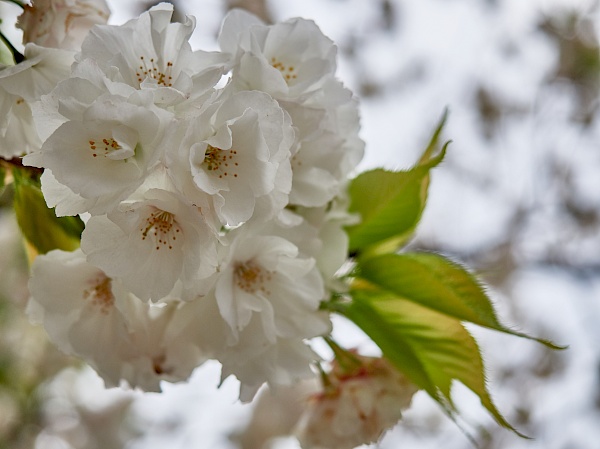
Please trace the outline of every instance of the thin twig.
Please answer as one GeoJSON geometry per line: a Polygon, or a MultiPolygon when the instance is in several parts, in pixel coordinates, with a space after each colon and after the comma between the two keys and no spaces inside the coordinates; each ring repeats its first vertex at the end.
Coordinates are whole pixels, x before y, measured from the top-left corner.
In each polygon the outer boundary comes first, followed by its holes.
{"type": "Polygon", "coordinates": [[[44,170],[41,168],[29,166],[24,166],[22,162],[22,157],[15,157],[11,159],[6,159],[0,156],[0,166],[10,170],[17,168],[21,170],[25,170],[29,172],[33,176],[41,176],[44,170]]]}

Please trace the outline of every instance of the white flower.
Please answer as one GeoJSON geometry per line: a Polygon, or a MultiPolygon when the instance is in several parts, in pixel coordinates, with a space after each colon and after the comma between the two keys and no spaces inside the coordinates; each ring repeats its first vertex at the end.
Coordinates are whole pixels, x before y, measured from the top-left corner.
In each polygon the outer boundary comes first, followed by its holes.
{"type": "Polygon", "coordinates": [[[178,281],[186,283],[209,277],[216,269],[216,250],[217,236],[213,228],[207,222],[199,206],[188,203],[176,193],[158,188],[147,188],[143,186],[138,194],[107,215],[91,216],[82,235],[81,248],[87,256],[89,262],[101,268],[110,276],[120,279],[127,288],[144,300],[158,301],[169,293],[178,281]]]}
{"type": "Polygon", "coordinates": [[[174,105],[194,96],[200,95],[213,87],[220,79],[222,71],[222,57],[218,54],[192,50],[188,41],[195,27],[195,19],[187,15],[185,23],[171,23],[173,8],[172,4],[162,3],[121,26],[112,26],[106,25],[94,27],[83,42],[81,52],[77,57],[78,64],[90,58],[111,81],[121,83],[132,91],[139,89],[152,91],[155,103],[165,106],[174,105]]]}
{"type": "Polygon", "coordinates": [[[262,204],[260,218],[266,221],[285,207],[291,186],[290,148],[294,140],[294,134],[289,117],[270,96],[259,92],[239,92],[208,107],[205,112],[190,120],[179,152],[167,157],[167,163],[174,173],[174,182],[191,199],[211,197],[216,212],[224,225],[236,226],[248,220],[254,215],[257,203],[262,204]]]}
{"type": "Polygon", "coordinates": [[[168,121],[174,114],[154,106],[154,96],[151,91],[132,90],[132,88],[122,83],[114,82],[108,79],[93,60],[87,59],[73,66],[69,77],[58,83],[50,93],[41,96],[40,101],[33,104],[33,113],[40,138],[44,141],[49,137],[63,124],[69,121],[81,121],[83,117],[95,102],[107,101],[115,103],[126,102],[149,110],[168,121]]]}
{"type": "Polygon", "coordinates": [[[259,333],[253,330],[254,325],[250,325],[242,334],[240,343],[223,351],[217,358],[222,364],[222,379],[234,374],[240,382],[240,401],[245,402],[250,402],[259,390],[266,382],[272,390],[276,391],[278,387],[288,387],[301,380],[315,378],[315,373],[310,368],[319,357],[302,339],[279,339],[273,344],[266,345],[255,338],[259,333]]]}
{"type": "Polygon", "coordinates": [[[41,146],[41,142],[37,134],[30,107],[20,96],[12,95],[8,93],[0,88],[0,157],[8,159],[38,150],[41,146]]]}
{"type": "Polygon", "coordinates": [[[331,133],[323,133],[316,139],[302,142],[298,150],[292,159],[293,179],[292,189],[290,193],[290,204],[310,207],[317,207],[325,205],[338,194],[341,184],[346,178],[347,173],[342,173],[340,161],[344,158],[346,151],[343,139],[331,133]]]}
{"type": "Polygon", "coordinates": [[[320,390],[320,380],[315,377],[301,382],[297,382],[288,387],[279,387],[274,391],[268,388],[262,389],[255,402],[251,412],[251,417],[244,428],[232,435],[231,440],[238,444],[241,449],[268,448],[273,446],[273,439],[290,435],[304,410],[306,396],[320,390]]]}
{"type": "MultiPolygon", "coordinates": [[[[149,105],[139,106],[128,103],[120,97],[108,96],[97,100],[81,113],[80,119],[65,122],[45,141],[39,153],[32,154],[25,158],[24,163],[50,169],[55,179],[71,191],[87,201],[83,210],[71,210],[72,213],[90,212],[96,214],[106,213],[137,189],[144,181],[150,168],[160,157],[159,149],[163,138],[163,132],[168,123],[168,117],[164,117],[163,111],[149,105]]],[[[68,191],[57,192],[50,187],[46,187],[45,182],[41,186],[49,204],[60,204],[71,200],[68,191]],[[62,196],[57,197],[52,194],[57,193],[62,196]]]]}
{"type": "MultiPolygon", "coordinates": [[[[327,283],[331,282],[348,257],[349,241],[345,227],[358,223],[360,219],[359,215],[348,213],[349,200],[344,189],[342,193],[325,206],[317,208],[307,208],[299,207],[294,210],[305,219],[304,226],[310,227],[316,232],[320,245],[313,245],[306,249],[313,249],[308,254],[316,259],[317,265],[327,283]]],[[[292,228],[287,230],[285,235],[302,235],[292,228]]],[[[292,238],[293,242],[297,244],[296,240],[292,238]]]]}
{"type": "Polygon", "coordinates": [[[308,408],[299,423],[296,433],[303,449],[352,449],[363,444],[376,442],[386,431],[400,420],[403,410],[409,406],[413,395],[418,389],[411,383],[385,359],[356,356],[357,366],[351,369],[343,368],[336,362],[328,378],[330,383],[323,392],[312,396],[308,408]]]}
{"type": "Polygon", "coordinates": [[[173,298],[164,298],[163,304],[157,305],[144,303],[137,298],[126,303],[128,310],[123,307],[123,313],[128,319],[129,331],[129,347],[123,347],[117,354],[121,363],[119,376],[131,387],[138,387],[145,391],[161,391],[160,381],[179,382],[188,380],[193,370],[209,359],[209,355],[201,350],[190,338],[185,329],[179,327],[178,317],[181,312],[180,302],[173,298]]]}
{"type": "Polygon", "coordinates": [[[18,19],[17,27],[23,30],[23,43],[34,43],[46,47],[66,49],[75,51],[79,50],[83,40],[92,26],[106,23],[110,14],[110,10],[104,0],[33,0],[32,5],[25,5],[24,11],[18,19]]]}
{"type": "MultiPolygon", "coordinates": [[[[267,382],[272,386],[289,385],[299,379],[314,376],[310,365],[319,358],[306,344],[304,340],[329,333],[332,327],[327,313],[319,310],[319,305],[324,296],[323,282],[313,259],[300,256],[297,247],[283,238],[272,235],[262,235],[245,225],[227,235],[231,243],[223,248],[224,258],[220,264],[219,273],[213,292],[194,301],[214,303],[219,316],[209,318],[213,330],[206,345],[214,349],[208,351],[223,364],[222,378],[235,374],[241,383],[240,398],[244,401],[250,401],[260,386],[267,382]]],[[[196,325],[203,326],[203,318],[199,318],[196,325]]]]}
{"type": "Polygon", "coordinates": [[[365,142],[359,137],[360,125],[360,119],[357,99],[353,97],[352,92],[344,87],[341,82],[335,79],[329,79],[325,83],[322,89],[319,91],[307,101],[306,106],[311,107],[324,107],[326,110],[326,119],[323,124],[324,129],[333,133],[337,136],[343,138],[343,154],[340,159],[339,173],[346,177],[355,169],[362,159],[364,155],[365,142]]]}
{"type": "Polygon", "coordinates": [[[31,109],[34,104],[40,100],[41,96],[48,93],[62,80],[69,76],[70,66],[73,60],[73,53],[69,51],[45,48],[29,43],[25,48],[24,55],[26,59],[17,65],[4,67],[0,70],[0,156],[8,158],[25,154],[38,150],[42,142],[38,136],[31,109]]]}
{"type": "Polygon", "coordinates": [[[319,306],[325,295],[322,278],[315,266],[314,259],[299,256],[298,247],[281,237],[268,235],[261,235],[245,227],[230,234],[233,239],[226,258],[220,265],[220,275],[215,288],[215,294],[221,314],[231,329],[230,344],[239,342],[239,333],[247,326],[254,315],[259,316],[262,324],[262,333],[267,341],[273,343],[279,338],[309,338],[328,331],[328,324],[323,325],[322,317],[318,312],[319,306]]]}
{"type": "Polygon", "coordinates": [[[93,207],[98,205],[96,201],[91,200],[87,200],[75,193],[63,184],[59,183],[53,175],[51,169],[45,169],[41,177],[42,190],[46,204],[50,208],[55,208],[55,213],[57,217],[68,216],[73,216],[81,213],[81,211],[88,211],[93,207]]]}
{"type": "Polygon", "coordinates": [[[242,89],[265,91],[277,99],[300,100],[317,91],[329,77],[333,76],[336,68],[335,58],[336,48],[331,40],[324,36],[315,23],[306,19],[298,18],[268,26],[263,24],[255,17],[241,10],[233,10],[225,18],[219,38],[221,50],[231,55],[233,70],[232,80],[242,89]]]}
{"type": "Polygon", "coordinates": [[[364,154],[364,143],[358,135],[360,125],[357,104],[351,93],[336,80],[331,79],[326,82],[323,87],[304,103],[282,102],[282,106],[290,113],[297,133],[297,148],[292,159],[292,168],[294,173],[292,190],[290,194],[290,203],[308,207],[321,207],[339,194],[349,175],[357,166],[364,154]]]}
{"type": "Polygon", "coordinates": [[[56,250],[36,258],[32,268],[32,275],[29,285],[31,296],[28,312],[32,320],[43,324],[51,340],[65,353],[82,357],[95,368],[109,386],[118,386],[123,379],[130,385],[153,391],[159,391],[161,379],[172,381],[186,380],[193,369],[206,360],[196,347],[187,343],[184,336],[176,331],[170,324],[177,307],[175,303],[159,308],[144,303],[130,293],[117,281],[109,277],[101,270],[87,263],[81,250],[71,253],[56,250]]]}

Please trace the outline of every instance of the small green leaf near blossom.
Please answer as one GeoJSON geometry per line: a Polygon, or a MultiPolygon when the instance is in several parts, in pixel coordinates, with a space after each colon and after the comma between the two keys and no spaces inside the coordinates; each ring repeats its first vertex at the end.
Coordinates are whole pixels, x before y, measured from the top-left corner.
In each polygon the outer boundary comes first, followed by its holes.
{"type": "Polygon", "coordinates": [[[423,389],[444,408],[449,415],[454,416],[456,412],[451,395],[451,386],[454,381],[458,381],[473,391],[480,399],[482,404],[501,426],[511,430],[520,436],[527,438],[516,430],[503,416],[494,403],[487,388],[483,362],[478,346],[475,340],[457,319],[359,281],[350,293],[353,301],[337,310],[355,323],[378,345],[386,357],[413,382],[423,389]]]}
{"type": "Polygon", "coordinates": [[[442,160],[444,152],[435,159],[424,165],[420,165],[408,171],[392,172],[381,169],[374,170],[363,173],[353,180],[349,189],[351,200],[350,212],[359,213],[361,217],[360,223],[347,229],[350,240],[350,248],[352,252],[361,252],[375,245],[383,245],[393,251],[412,234],[418,223],[425,206],[429,176],[429,171],[442,160]]]}
{"type": "Polygon", "coordinates": [[[386,254],[358,261],[357,272],[358,276],[381,289],[431,309],[462,321],[467,321],[485,327],[517,336],[535,340],[553,349],[562,349],[548,340],[535,338],[508,328],[500,323],[493,306],[483,287],[472,274],[460,265],[436,254],[428,253],[405,253],[403,254],[386,254]]]}
{"type": "Polygon", "coordinates": [[[426,203],[430,170],[438,165],[443,160],[449,141],[444,145],[438,155],[432,156],[438,145],[439,138],[447,116],[445,112],[419,162],[411,170],[394,172],[381,169],[377,169],[362,173],[351,182],[348,190],[351,199],[350,212],[359,214],[361,218],[360,224],[346,228],[350,239],[350,249],[352,253],[380,253],[393,252],[409,239],[418,224],[426,203]]]}

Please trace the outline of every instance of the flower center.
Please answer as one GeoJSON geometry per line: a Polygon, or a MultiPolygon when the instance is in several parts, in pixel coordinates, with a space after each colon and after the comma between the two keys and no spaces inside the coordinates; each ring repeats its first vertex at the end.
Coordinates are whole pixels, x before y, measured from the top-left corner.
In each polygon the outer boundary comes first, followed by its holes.
{"type": "Polygon", "coordinates": [[[235,280],[236,285],[241,289],[249,293],[255,294],[253,293],[261,292],[266,295],[270,295],[271,291],[267,288],[267,284],[271,281],[273,273],[264,269],[253,261],[251,260],[244,263],[238,263],[234,268],[235,280]]]}
{"type": "Polygon", "coordinates": [[[214,174],[221,178],[231,176],[238,178],[237,168],[240,164],[233,159],[237,156],[237,151],[233,149],[226,151],[222,150],[211,145],[208,145],[205,153],[205,157],[203,163],[207,170],[211,172],[219,172],[214,174]]]}
{"type": "Polygon", "coordinates": [[[83,298],[87,300],[89,299],[94,305],[98,307],[103,314],[108,314],[114,303],[115,299],[112,290],[112,280],[103,273],[102,273],[90,283],[92,287],[83,291],[83,298]]]}
{"type": "Polygon", "coordinates": [[[100,141],[90,140],[88,142],[93,157],[97,157],[99,153],[100,154],[106,157],[112,152],[122,149],[118,142],[112,138],[107,139],[105,138],[100,141]]]}
{"type": "Polygon", "coordinates": [[[139,83],[141,83],[146,76],[156,80],[157,84],[167,87],[172,87],[172,70],[173,64],[170,60],[166,64],[166,68],[160,66],[155,58],[148,59],[143,56],[139,56],[140,64],[136,72],[136,76],[139,83]]]}
{"type": "Polygon", "coordinates": [[[297,78],[296,68],[292,65],[287,66],[276,58],[272,56],[271,61],[271,66],[279,70],[285,80],[288,84],[297,78]]]}
{"type": "Polygon", "coordinates": [[[181,228],[175,219],[173,214],[159,209],[154,209],[146,219],[144,224],[140,229],[142,236],[142,240],[151,239],[155,245],[155,249],[159,250],[163,247],[172,250],[178,235],[181,233],[181,228]]]}

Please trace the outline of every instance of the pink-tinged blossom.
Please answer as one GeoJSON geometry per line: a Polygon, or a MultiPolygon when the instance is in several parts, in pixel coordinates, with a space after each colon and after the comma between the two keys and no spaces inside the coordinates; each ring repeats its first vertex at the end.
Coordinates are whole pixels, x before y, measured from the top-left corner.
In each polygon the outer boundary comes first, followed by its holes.
{"type": "Polygon", "coordinates": [[[305,412],[299,423],[296,433],[303,449],[352,449],[358,446],[378,441],[384,433],[401,419],[403,410],[409,406],[417,387],[409,381],[385,359],[354,355],[354,364],[347,360],[343,367],[336,359],[331,372],[327,374],[328,383],[324,387],[324,391],[312,396],[305,412]]]}
{"type": "Polygon", "coordinates": [[[33,0],[31,5],[25,5],[24,11],[18,18],[17,27],[23,30],[23,44],[34,43],[45,47],[56,48],[78,51],[84,38],[93,26],[106,23],[110,15],[110,10],[104,0],[33,0]]]}

